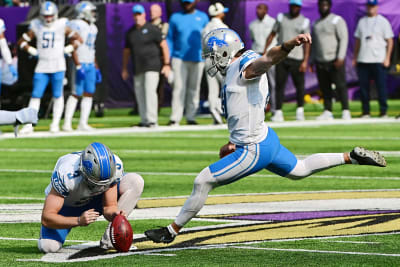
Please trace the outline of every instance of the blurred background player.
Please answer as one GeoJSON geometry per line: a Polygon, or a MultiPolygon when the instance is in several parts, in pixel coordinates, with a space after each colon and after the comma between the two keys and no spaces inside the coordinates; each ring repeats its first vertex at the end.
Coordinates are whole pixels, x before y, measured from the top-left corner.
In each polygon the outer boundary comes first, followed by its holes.
{"type": "MultiPolygon", "coordinates": [[[[287,80],[290,72],[294,84],[296,88],[296,97],[297,103],[296,120],[304,120],[304,99],[305,73],[307,69],[308,62],[310,51],[310,44],[306,43],[301,47],[294,48],[288,56],[283,61],[276,65],[276,109],[274,114],[270,120],[279,122],[284,121],[282,107],[284,100],[284,95],[287,80]]],[[[268,47],[274,38],[278,33],[278,43],[281,44],[291,39],[299,34],[306,33],[310,33],[310,21],[300,13],[302,5],[302,0],[289,0],[289,13],[279,13],[277,17],[276,22],[272,31],[268,38],[265,46],[268,47]]]]}
{"type": "Polygon", "coordinates": [[[192,193],[187,200],[173,223],[165,227],[144,231],[147,237],[157,243],[168,243],[172,242],[183,226],[187,224],[200,210],[204,205],[210,191],[216,187],[232,183],[261,170],[266,169],[280,176],[295,180],[301,179],[320,171],[344,164],[353,164],[370,165],[386,167],[386,160],[377,152],[357,147],[350,153],[325,153],[313,154],[301,160],[281,144],[279,139],[275,132],[265,124],[265,114],[264,109],[268,92],[267,78],[266,73],[271,66],[282,60],[296,47],[311,42],[311,37],[309,33],[298,35],[294,38],[284,42],[279,46],[272,48],[263,57],[251,50],[245,51],[243,43],[237,33],[228,29],[217,29],[209,33],[203,41],[204,55],[211,58],[213,62],[213,67],[225,74],[223,93],[223,100],[228,127],[230,133],[229,142],[220,149],[220,160],[203,169],[195,179],[192,193]],[[225,45],[217,45],[223,41],[225,45]]]}
{"type": "MultiPolygon", "coordinates": [[[[33,78],[33,89],[31,98],[28,106],[33,108],[39,111],[41,99],[49,81],[52,87],[53,101],[53,119],[49,130],[54,133],[59,132],[59,124],[64,108],[63,85],[64,76],[66,68],[64,53],[69,54],[73,52],[81,43],[81,39],[77,33],[67,26],[68,22],[68,18],[58,18],[58,10],[56,5],[49,1],[45,1],[40,8],[40,17],[31,21],[29,29],[20,39],[18,43],[19,47],[38,59],[33,78]],[[36,48],[27,44],[36,37],[36,48]],[[71,43],[64,47],[66,37],[67,37],[71,43]]],[[[28,134],[34,131],[32,125],[27,124],[20,131],[21,134],[28,134]]]]}
{"type": "MultiPolygon", "coordinates": [[[[82,151],[70,153],[59,158],[54,169],[51,180],[45,191],[46,197],[42,213],[42,223],[38,245],[39,250],[46,253],[59,251],[72,227],[86,226],[96,221],[102,214],[110,223],[115,215],[120,214],[127,216],[132,212],[143,191],[144,182],[142,177],[135,173],[125,173],[121,159],[102,143],[92,143],[82,151]]],[[[109,224],[100,242],[100,247],[104,249],[112,249],[112,245],[109,236],[109,224]]]]}
{"type": "MultiPolygon", "coordinates": [[[[214,124],[221,124],[223,123],[221,115],[222,113],[221,105],[221,101],[219,97],[220,93],[220,86],[222,82],[222,78],[220,74],[213,76],[206,73],[206,77],[208,85],[208,96],[209,110],[214,120],[214,124]]],[[[209,6],[208,12],[211,18],[210,22],[207,24],[203,30],[202,35],[204,37],[212,30],[220,28],[229,28],[223,21],[225,17],[225,13],[229,11],[229,9],[223,6],[221,3],[218,2],[209,6]]],[[[210,59],[205,59],[205,66],[206,70],[210,68],[212,64],[210,59]]]]}
{"type": "Polygon", "coordinates": [[[157,89],[159,81],[159,72],[168,77],[170,70],[170,61],[168,47],[166,41],[162,37],[162,33],[157,27],[146,21],[146,15],[144,7],[138,3],[132,7],[133,18],[136,24],[130,28],[126,34],[125,47],[123,51],[122,70],[121,76],[126,81],[129,77],[128,65],[130,57],[132,59],[134,76],[134,88],[141,121],[139,124],[140,127],[156,127],[158,124],[158,102],[157,89]]]}
{"type": "MultiPolygon", "coordinates": [[[[332,112],[332,100],[333,94],[332,83],[334,86],[342,105],[342,119],[351,119],[351,115],[349,109],[348,95],[346,82],[345,65],[345,60],[348,43],[348,34],[347,25],[344,19],[338,15],[331,13],[331,8],[332,4],[331,0],[319,0],[318,3],[319,12],[321,16],[312,26],[312,37],[313,41],[311,51],[311,62],[315,64],[316,68],[316,72],[320,88],[323,94],[324,107],[324,111],[321,115],[317,117],[317,120],[330,120],[334,119],[332,112]]],[[[312,64],[311,69],[312,72],[312,64]]]]}
{"type": "MultiPolygon", "coordinates": [[[[253,20],[249,25],[250,36],[252,41],[251,49],[261,55],[277,44],[276,37],[272,39],[272,41],[268,47],[265,47],[266,41],[272,30],[276,21],[275,19],[268,15],[268,6],[263,3],[259,3],[256,8],[256,13],[257,19],[253,20]]],[[[272,66],[267,73],[269,86],[269,94],[270,109],[273,114],[275,111],[275,66],[272,66]]]]}
{"type": "Polygon", "coordinates": [[[387,89],[386,85],[387,71],[390,64],[390,59],[393,48],[393,38],[394,36],[391,25],[387,19],[378,13],[378,0],[368,0],[366,4],[367,6],[367,14],[359,20],[354,34],[355,42],[353,64],[357,66],[357,71],[359,79],[362,107],[362,118],[370,118],[370,107],[369,103],[370,97],[370,80],[374,80],[378,93],[378,98],[380,109],[380,117],[386,118],[388,106],[387,101],[387,89]]]}
{"type": "Polygon", "coordinates": [[[9,71],[16,80],[18,76],[17,70],[13,64],[13,60],[7,41],[5,37],[5,31],[6,29],[4,21],[0,18],[0,50],[2,58],[2,64],[3,66],[0,66],[0,99],[1,97],[1,90],[2,74],[3,76],[2,70],[4,66],[5,65],[7,66],[9,71]]]}
{"type": "Polygon", "coordinates": [[[174,75],[170,120],[168,125],[173,126],[179,125],[184,113],[188,124],[193,125],[197,124],[195,118],[199,104],[200,92],[200,85],[204,67],[204,63],[201,54],[201,34],[204,28],[209,21],[208,16],[203,12],[196,9],[197,0],[180,0],[183,11],[174,13],[171,17],[169,23],[170,26],[167,37],[168,46],[170,50],[172,59],[172,68],[174,75]]]}
{"type": "Polygon", "coordinates": [[[87,1],[83,1],[75,6],[75,11],[77,15],[76,19],[69,23],[69,27],[73,30],[77,32],[82,39],[82,45],[79,46],[77,50],[73,52],[73,57],[76,67],[75,90],[69,97],[66,103],[63,128],[64,131],[72,131],[72,120],[79,98],[83,95],[80,107],[80,119],[78,127],[78,130],[89,131],[93,129],[88,123],[93,101],[93,95],[96,89],[96,83],[101,82],[102,77],[95,58],[95,44],[98,31],[96,24],[95,26],[96,16],[96,6],[87,1]]]}

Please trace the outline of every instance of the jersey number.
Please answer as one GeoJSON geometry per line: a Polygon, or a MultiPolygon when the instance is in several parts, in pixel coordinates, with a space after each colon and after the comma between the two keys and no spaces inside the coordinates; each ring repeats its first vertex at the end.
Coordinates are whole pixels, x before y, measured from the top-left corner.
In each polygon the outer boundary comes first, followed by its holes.
{"type": "Polygon", "coordinates": [[[91,34],[89,33],[87,37],[86,43],[85,43],[89,49],[93,50],[95,47],[95,42],[96,36],[95,34],[91,34]]]}
{"type": "Polygon", "coordinates": [[[55,33],[53,32],[45,32],[43,33],[42,48],[53,48],[54,46],[55,33]]]}

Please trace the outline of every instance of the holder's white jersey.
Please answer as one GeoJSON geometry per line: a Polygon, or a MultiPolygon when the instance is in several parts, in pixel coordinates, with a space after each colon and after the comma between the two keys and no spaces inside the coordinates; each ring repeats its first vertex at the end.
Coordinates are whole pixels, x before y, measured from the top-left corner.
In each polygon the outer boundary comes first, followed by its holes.
{"type": "Polygon", "coordinates": [[[6,29],[5,24],[3,19],[0,19],[0,34],[4,33],[6,29]]]}
{"type": "Polygon", "coordinates": [[[34,32],[37,41],[36,46],[38,53],[38,62],[35,69],[35,72],[44,73],[53,73],[67,70],[66,69],[66,64],[64,56],[65,34],[68,22],[68,19],[64,18],[60,18],[56,20],[49,26],[44,25],[40,19],[35,19],[31,21],[30,25],[30,29],[34,32]]]}
{"type": "Polygon", "coordinates": [[[88,24],[85,20],[77,19],[70,22],[69,26],[81,36],[83,40],[83,44],[78,47],[77,52],[78,58],[80,63],[94,63],[95,59],[95,43],[97,36],[98,31],[97,27],[94,23],[88,24]]]}
{"type": "Polygon", "coordinates": [[[267,75],[265,74],[250,80],[244,78],[243,71],[261,55],[251,50],[247,50],[243,55],[228,66],[223,88],[221,92],[222,98],[222,106],[227,120],[228,128],[230,132],[230,141],[235,144],[242,145],[254,144],[263,140],[267,136],[268,129],[265,123],[265,114],[264,110],[269,93],[267,75]]]}
{"type": "Polygon", "coordinates": [[[51,182],[45,190],[46,197],[50,192],[51,188],[53,188],[64,197],[64,206],[77,207],[82,206],[90,202],[93,197],[103,193],[108,190],[111,185],[119,182],[124,174],[122,161],[118,156],[114,154],[116,162],[116,179],[110,186],[89,186],[85,181],[79,170],[80,160],[82,152],[75,152],[63,156],[58,159],[51,178],[51,182]]]}

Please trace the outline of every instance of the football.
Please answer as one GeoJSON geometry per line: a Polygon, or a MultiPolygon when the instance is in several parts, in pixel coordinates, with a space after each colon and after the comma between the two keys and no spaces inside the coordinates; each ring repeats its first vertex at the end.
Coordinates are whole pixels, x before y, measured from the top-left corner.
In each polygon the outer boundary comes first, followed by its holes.
{"type": "Polygon", "coordinates": [[[110,234],[111,242],[115,249],[120,252],[125,252],[129,251],[130,248],[133,240],[133,231],[131,225],[124,215],[118,215],[116,216],[115,216],[112,222],[110,229],[110,234]]]}

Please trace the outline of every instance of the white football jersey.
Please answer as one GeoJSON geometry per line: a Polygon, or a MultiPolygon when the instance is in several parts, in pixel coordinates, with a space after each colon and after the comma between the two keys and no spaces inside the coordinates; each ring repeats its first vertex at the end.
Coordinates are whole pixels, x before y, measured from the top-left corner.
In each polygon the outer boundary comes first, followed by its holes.
{"type": "Polygon", "coordinates": [[[5,24],[3,19],[0,19],[0,34],[4,33],[6,29],[5,24]]]}
{"type": "Polygon", "coordinates": [[[36,47],[38,51],[38,57],[39,59],[34,72],[45,73],[53,73],[67,70],[66,69],[66,64],[64,56],[65,34],[68,22],[68,19],[64,18],[60,18],[56,20],[49,26],[44,25],[40,19],[36,19],[32,20],[30,24],[30,28],[34,33],[36,37],[36,47]]]}
{"type": "Polygon", "coordinates": [[[75,20],[71,21],[69,26],[81,36],[83,40],[83,44],[78,47],[77,52],[78,58],[80,63],[94,63],[95,59],[95,43],[98,31],[97,27],[94,23],[89,24],[85,21],[80,19],[75,20]]]}
{"type": "Polygon", "coordinates": [[[223,88],[221,92],[222,106],[227,120],[228,128],[230,132],[230,141],[235,144],[242,145],[254,144],[263,140],[267,135],[268,128],[265,123],[265,114],[264,110],[269,93],[268,84],[266,73],[260,76],[249,80],[244,78],[243,71],[261,55],[251,50],[248,50],[240,57],[228,66],[223,88]]]}
{"type": "MultiPolygon", "coordinates": [[[[97,186],[93,187],[88,185],[85,181],[79,170],[80,161],[82,152],[75,152],[63,156],[58,159],[51,178],[51,182],[45,190],[46,197],[50,192],[51,188],[53,188],[64,197],[64,205],[72,207],[84,206],[91,201],[93,197],[103,193],[108,190],[110,186],[97,186]]],[[[124,174],[122,161],[118,156],[114,154],[116,162],[116,178],[115,183],[120,181],[124,174]]]]}

